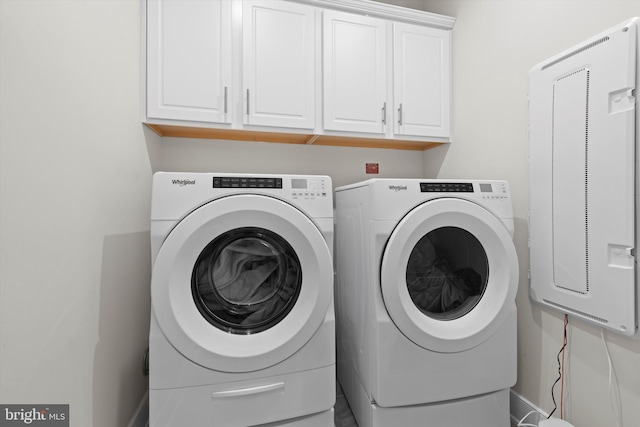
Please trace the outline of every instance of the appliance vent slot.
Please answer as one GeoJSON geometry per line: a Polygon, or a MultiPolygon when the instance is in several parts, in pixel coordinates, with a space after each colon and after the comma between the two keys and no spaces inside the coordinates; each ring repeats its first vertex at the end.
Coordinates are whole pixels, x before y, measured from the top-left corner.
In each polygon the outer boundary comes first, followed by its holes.
{"type": "Polygon", "coordinates": [[[544,302],[559,309],[564,312],[571,313],[578,315],[582,317],[587,318],[596,322],[604,324],[608,324],[610,322],[606,319],[602,318],[580,311],[572,309],[564,305],[555,303],[546,299],[543,299],[543,303],[544,302]]]}
{"type": "Polygon", "coordinates": [[[554,60],[549,63],[544,65],[541,69],[544,70],[554,65],[580,53],[584,51],[592,48],[596,46],[609,40],[609,36],[605,36],[593,42],[572,51],[554,60]]]}
{"type": "Polygon", "coordinates": [[[551,207],[552,273],[555,286],[570,291],[585,295],[589,293],[590,287],[589,250],[589,137],[589,92],[590,70],[583,68],[559,78],[554,83],[552,95],[551,142],[551,207]],[[584,220],[581,227],[571,218],[576,218],[582,213],[584,220]],[[582,245],[574,246],[574,241],[583,241],[582,245]],[[574,113],[568,115],[567,110],[569,105],[574,113]],[[581,246],[582,255],[575,251],[581,246]],[[582,111],[576,108],[581,105],[582,111]],[[583,176],[582,181],[577,176],[583,176]],[[582,122],[584,128],[579,127],[582,122]],[[581,210],[576,209],[581,205],[581,210]]]}
{"type": "Polygon", "coordinates": [[[589,96],[590,92],[589,88],[590,84],[590,71],[587,69],[586,84],[586,95],[585,122],[585,169],[584,173],[585,183],[585,241],[586,241],[585,252],[586,259],[585,261],[587,273],[586,290],[587,294],[589,291],[589,263],[590,259],[589,254],[589,218],[588,214],[589,202],[588,190],[589,186],[589,111],[589,96]]]}

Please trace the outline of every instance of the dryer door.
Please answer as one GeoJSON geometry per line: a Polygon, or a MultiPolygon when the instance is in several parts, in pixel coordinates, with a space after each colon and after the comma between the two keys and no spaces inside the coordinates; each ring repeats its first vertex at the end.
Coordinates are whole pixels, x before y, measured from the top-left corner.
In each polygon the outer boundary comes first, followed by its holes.
{"type": "Polygon", "coordinates": [[[193,362],[212,369],[228,372],[247,372],[269,367],[291,356],[307,342],[323,322],[332,297],[333,275],[330,251],[321,232],[307,216],[291,205],[270,197],[254,195],[236,195],[215,200],[195,210],[178,223],[163,243],[154,264],[152,279],[152,305],[162,331],[174,347],[193,362]]]}
{"type": "Polygon", "coordinates": [[[418,206],[403,218],[391,234],[383,254],[381,270],[381,285],[384,302],[394,323],[407,338],[426,349],[441,352],[457,352],[472,348],[490,337],[502,323],[509,311],[514,306],[518,283],[518,262],[511,236],[500,220],[487,210],[477,204],[459,199],[445,198],[430,201],[418,206]]]}

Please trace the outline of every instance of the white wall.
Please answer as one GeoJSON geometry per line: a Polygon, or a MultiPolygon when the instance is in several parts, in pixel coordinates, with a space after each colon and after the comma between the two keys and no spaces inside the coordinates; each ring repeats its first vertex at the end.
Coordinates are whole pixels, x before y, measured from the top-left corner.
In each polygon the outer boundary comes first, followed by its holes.
{"type": "Polygon", "coordinates": [[[317,146],[234,141],[217,141],[198,139],[162,138],[159,160],[154,163],[154,170],[196,172],[285,173],[320,174],[331,176],[334,187],[360,181],[373,177],[397,177],[418,178],[422,176],[423,168],[422,152],[418,151],[317,146]],[[380,174],[375,175],[366,175],[365,170],[366,163],[379,163],[380,174]]]}
{"type": "Polygon", "coordinates": [[[146,380],[142,373],[142,357],[148,341],[150,260],[149,235],[150,154],[140,122],[140,3],[134,0],[80,1],[0,0],[0,392],[0,403],[70,403],[72,427],[125,426],[146,390],[146,380]]]}
{"type": "MultiPolygon", "coordinates": [[[[425,175],[443,178],[462,177],[498,178],[510,180],[514,199],[514,212],[516,219],[516,243],[520,264],[520,287],[517,299],[519,309],[518,382],[514,390],[547,412],[553,410],[550,389],[558,374],[556,357],[562,342],[562,320],[560,315],[532,305],[529,300],[527,274],[528,264],[528,187],[527,90],[529,69],[539,62],[633,16],[640,16],[640,1],[504,0],[425,0],[425,8],[429,11],[457,17],[453,32],[453,104],[454,142],[449,146],[425,151],[425,175]]],[[[609,401],[608,364],[599,329],[570,318],[568,378],[569,399],[565,406],[568,419],[580,427],[616,426],[609,401]]],[[[640,418],[640,342],[606,334],[620,385],[625,426],[636,426],[640,418]]],[[[555,396],[559,397],[560,389],[558,385],[555,396]]]]}

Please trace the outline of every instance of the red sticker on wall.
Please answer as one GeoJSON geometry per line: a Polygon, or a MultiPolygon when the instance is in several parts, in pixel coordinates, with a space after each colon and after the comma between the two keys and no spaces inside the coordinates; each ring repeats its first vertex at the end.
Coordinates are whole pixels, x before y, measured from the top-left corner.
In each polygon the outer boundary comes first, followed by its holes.
{"type": "Polygon", "coordinates": [[[366,163],[366,174],[378,174],[379,172],[379,164],[377,163],[366,163]]]}

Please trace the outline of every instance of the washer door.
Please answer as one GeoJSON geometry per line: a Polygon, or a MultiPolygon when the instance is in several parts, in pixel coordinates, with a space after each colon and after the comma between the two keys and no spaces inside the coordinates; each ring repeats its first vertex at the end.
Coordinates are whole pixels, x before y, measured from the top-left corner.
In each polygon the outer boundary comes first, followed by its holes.
{"type": "Polygon", "coordinates": [[[174,347],[193,362],[215,370],[229,372],[248,372],[272,366],[294,354],[311,338],[323,321],[332,297],[333,275],[330,251],[320,231],[306,215],[291,205],[270,197],[254,195],[235,195],[212,201],[195,210],[178,223],[163,243],[154,264],[152,279],[152,306],[162,331],[174,347]]]}
{"type": "Polygon", "coordinates": [[[400,221],[390,236],[383,254],[381,270],[381,285],[384,302],[390,317],[402,333],[414,343],[426,349],[441,352],[457,352],[472,348],[490,337],[502,323],[515,301],[518,282],[518,264],[516,252],[510,235],[500,220],[487,210],[472,202],[459,199],[444,198],[427,202],[415,208],[400,221]]]}

